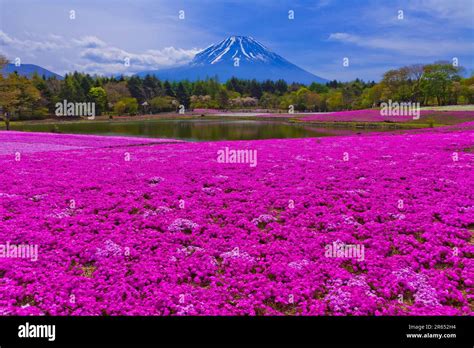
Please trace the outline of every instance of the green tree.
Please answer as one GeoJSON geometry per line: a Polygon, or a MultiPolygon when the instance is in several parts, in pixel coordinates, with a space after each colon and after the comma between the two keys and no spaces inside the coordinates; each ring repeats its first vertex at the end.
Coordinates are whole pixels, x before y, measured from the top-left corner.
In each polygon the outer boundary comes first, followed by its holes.
{"type": "Polygon", "coordinates": [[[66,74],[66,75],[61,85],[61,89],[59,95],[59,97],[61,101],[65,100],[68,102],[85,102],[84,98],[81,99],[79,96],[78,88],[80,88],[77,82],[72,75],[66,74]]]}
{"type": "Polygon", "coordinates": [[[286,93],[287,93],[288,89],[288,85],[285,80],[281,79],[280,79],[276,81],[275,85],[275,89],[276,93],[280,95],[280,96],[286,93]]]}
{"type": "Polygon", "coordinates": [[[112,103],[113,104],[117,103],[120,100],[126,98],[130,98],[131,96],[129,89],[127,88],[127,84],[124,80],[119,82],[109,82],[104,85],[104,88],[106,92],[108,102],[112,103]]]}
{"type": "Polygon", "coordinates": [[[10,74],[7,80],[10,81],[11,85],[19,90],[18,103],[15,110],[17,115],[20,119],[24,116],[29,116],[33,115],[35,103],[36,103],[40,100],[41,96],[40,92],[33,84],[29,79],[23,76],[19,76],[16,74],[10,74]]]}
{"type": "Polygon", "coordinates": [[[148,101],[156,96],[164,95],[164,92],[162,88],[161,83],[154,75],[147,75],[143,81],[143,88],[145,95],[145,97],[148,101]]]}
{"type": "Polygon", "coordinates": [[[185,106],[186,109],[188,109],[190,105],[190,96],[183,83],[181,82],[180,82],[177,87],[176,93],[176,97],[180,104],[185,106]]]}
{"type": "Polygon", "coordinates": [[[132,76],[127,82],[127,86],[129,90],[131,96],[137,99],[137,100],[140,104],[146,100],[146,96],[143,87],[142,79],[140,77],[136,76],[132,76]]]}
{"type": "Polygon", "coordinates": [[[261,85],[254,79],[250,82],[250,96],[258,99],[262,96],[263,92],[262,91],[261,85]]]}
{"type": "Polygon", "coordinates": [[[163,96],[161,97],[159,96],[152,99],[151,99],[150,103],[151,113],[168,112],[173,111],[176,109],[177,103],[175,99],[171,97],[167,96],[163,96]]]}
{"type": "Polygon", "coordinates": [[[308,87],[310,91],[315,92],[320,94],[327,93],[329,92],[329,88],[325,85],[314,82],[308,87]]]}
{"type": "Polygon", "coordinates": [[[460,94],[459,98],[462,104],[474,104],[474,75],[470,77],[465,79],[461,79],[461,87],[460,94]]]}
{"type": "MultiPolygon", "coordinates": [[[[4,78],[0,73],[0,107],[4,121],[6,125],[6,129],[9,130],[10,126],[11,113],[16,106],[18,105],[20,92],[9,80],[9,78],[4,78]]],[[[8,60],[4,56],[0,55],[0,70],[3,69],[6,64],[8,64],[8,60]]]]}
{"type": "Polygon", "coordinates": [[[264,92],[261,97],[259,103],[260,106],[267,109],[277,109],[279,106],[280,101],[278,97],[274,94],[268,92],[264,92]]]}
{"type": "Polygon", "coordinates": [[[89,92],[89,96],[91,100],[91,101],[95,103],[95,107],[96,113],[97,115],[101,115],[106,109],[107,101],[107,95],[105,89],[101,87],[92,87],[89,92]]]}
{"type": "Polygon", "coordinates": [[[128,114],[131,115],[136,115],[138,112],[138,103],[136,99],[136,98],[127,97],[119,100],[114,104],[114,112],[118,115],[128,114]]]}
{"type": "Polygon", "coordinates": [[[202,81],[197,81],[194,85],[193,91],[193,95],[199,96],[203,96],[206,95],[205,83],[202,81]]]}
{"type": "Polygon", "coordinates": [[[227,108],[227,107],[229,103],[229,95],[227,91],[223,86],[218,92],[216,98],[217,103],[219,107],[219,108],[223,109],[227,108]]]}
{"type": "Polygon", "coordinates": [[[165,91],[165,95],[167,96],[174,97],[176,96],[174,91],[169,81],[165,81],[163,85],[163,87],[165,91]]]}
{"type": "Polygon", "coordinates": [[[452,64],[440,62],[440,63],[431,64],[424,67],[424,72],[421,84],[421,89],[425,98],[425,105],[431,97],[437,101],[437,105],[445,105],[449,99],[453,84],[456,81],[460,81],[460,68],[453,66],[452,64]]]}
{"type": "Polygon", "coordinates": [[[383,96],[385,85],[380,83],[381,84],[377,84],[372,87],[364,89],[358,101],[357,107],[362,109],[377,106],[383,101],[383,96]]]}
{"type": "Polygon", "coordinates": [[[342,109],[344,105],[343,96],[342,92],[340,91],[335,90],[331,90],[328,95],[328,97],[326,101],[327,107],[329,111],[337,111],[342,109]]]}

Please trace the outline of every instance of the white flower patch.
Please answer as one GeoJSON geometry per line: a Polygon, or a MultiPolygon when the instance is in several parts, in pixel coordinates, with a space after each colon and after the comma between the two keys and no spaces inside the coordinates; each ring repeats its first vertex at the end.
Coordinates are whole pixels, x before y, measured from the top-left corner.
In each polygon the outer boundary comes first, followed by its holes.
{"type": "Polygon", "coordinates": [[[190,220],[186,219],[178,218],[168,227],[168,231],[173,232],[191,232],[199,227],[199,225],[190,220]]]}
{"type": "Polygon", "coordinates": [[[361,226],[361,224],[356,221],[352,216],[342,215],[343,219],[345,224],[357,226],[361,226]]]}
{"type": "Polygon", "coordinates": [[[268,214],[263,214],[258,217],[259,218],[255,218],[251,221],[256,225],[257,225],[261,223],[265,223],[265,224],[276,221],[278,220],[274,217],[268,214]]]}
{"type": "Polygon", "coordinates": [[[309,261],[305,259],[302,259],[304,260],[290,262],[288,265],[291,268],[299,270],[304,269],[302,268],[308,265],[309,265],[309,261]]]}
{"type": "Polygon", "coordinates": [[[398,214],[398,213],[396,214],[390,214],[390,215],[393,219],[402,220],[403,220],[407,217],[403,214],[398,214]]]}
{"type": "Polygon", "coordinates": [[[419,303],[425,306],[431,306],[436,307],[440,306],[440,304],[437,296],[436,289],[432,287],[428,284],[428,277],[423,274],[415,272],[409,268],[404,268],[397,271],[391,272],[396,275],[398,280],[402,280],[406,281],[409,286],[415,289],[414,300],[415,298],[415,303],[419,303]]]}
{"type": "Polygon", "coordinates": [[[215,192],[222,191],[220,188],[209,187],[205,187],[203,188],[202,189],[202,190],[205,194],[213,196],[217,193],[215,192]]]}
{"type": "Polygon", "coordinates": [[[103,248],[96,248],[96,255],[99,256],[103,257],[116,256],[121,256],[123,253],[122,248],[111,240],[107,240],[105,243],[105,247],[103,248]]]}
{"type": "Polygon", "coordinates": [[[245,261],[252,262],[256,261],[255,260],[254,257],[250,256],[247,252],[243,252],[237,247],[232,250],[228,252],[222,253],[220,256],[224,259],[241,259],[245,261]]]}
{"type": "Polygon", "coordinates": [[[195,246],[186,246],[188,247],[177,248],[176,252],[179,254],[183,254],[190,255],[196,252],[204,251],[205,249],[195,246]]]}
{"type": "Polygon", "coordinates": [[[149,209],[144,212],[143,217],[146,218],[150,216],[157,216],[155,215],[171,212],[169,211],[173,210],[165,206],[160,206],[153,210],[149,210],[149,209]]]}
{"type": "Polygon", "coordinates": [[[46,216],[49,217],[61,219],[69,217],[73,215],[74,210],[72,209],[67,208],[67,209],[56,211],[58,210],[52,211],[54,212],[48,215],[46,216]]]}
{"type": "Polygon", "coordinates": [[[17,197],[19,196],[15,194],[1,193],[0,194],[0,198],[12,198],[17,197]]]}

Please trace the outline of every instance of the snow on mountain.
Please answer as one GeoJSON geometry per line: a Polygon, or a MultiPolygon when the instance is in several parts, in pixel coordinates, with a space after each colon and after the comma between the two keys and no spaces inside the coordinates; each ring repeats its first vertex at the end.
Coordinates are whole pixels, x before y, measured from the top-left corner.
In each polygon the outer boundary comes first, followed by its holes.
{"type": "Polygon", "coordinates": [[[161,79],[174,80],[182,80],[186,79],[192,81],[217,76],[221,82],[224,82],[232,77],[247,79],[255,79],[261,81],[268,79],[273,80],[283,79],[290,83],[297,82],[308,84],[312,82],[326,83],[327,80],[312,74],[298,67],[272,51],[251,37],[241,36],[230,36],[222,41],[205,49],[197,54],[191,62],[187,65],[174,68],[150,71],[146,71],[138,73],[139,76],[154,75],[161,79]]]}
{"type": "Polygon", "coordinates": [[[221,62],[229,62],[234,63],[236,58],[242,59],[248,62],[280,63],[289,63],[280,56],[272,52],[257,41],[251,37],[237,36],[232,36],[217,44],[209,47],[196,55],[192,63],[195,64],[215,64],[221,62]]]}

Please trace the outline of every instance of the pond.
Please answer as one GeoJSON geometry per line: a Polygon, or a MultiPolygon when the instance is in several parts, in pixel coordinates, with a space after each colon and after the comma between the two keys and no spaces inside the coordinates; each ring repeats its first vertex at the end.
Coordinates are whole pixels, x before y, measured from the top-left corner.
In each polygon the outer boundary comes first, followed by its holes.
{"type": "Polygon", "coordinates": [[[82,134],[112,135],[142,137],[165,138],[178,139],[191,141],[238,140],[318,137],[331,136],[345,134],[353,134],[355,131],[325,128],[318,128],[307,125],[291,123],[280,121],[244,120],[223,120],[207,119],[167,120],[162,119],[158,120],[119,121],[115,120],[108,121],[80,122],[41,123],[31,124],[13,125],[12,130],[82,134]]]}

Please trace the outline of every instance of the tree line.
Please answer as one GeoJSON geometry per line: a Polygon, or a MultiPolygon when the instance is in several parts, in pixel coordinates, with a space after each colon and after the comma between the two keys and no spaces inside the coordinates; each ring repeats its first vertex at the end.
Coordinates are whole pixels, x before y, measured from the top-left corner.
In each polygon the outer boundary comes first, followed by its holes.
{"type": "MultiPolygon", "coordinates": [[[[422,105],[441,105],[474,104],[474,76],[462,78],[462,68],[445,62],[437,62],[432,64],[408,66],[387,71],[379,83],[363,81],[359,79],[348,82],[331,81],[325,84],[314,83],[307,85],[296,83],[289,84],[283,80],[271,81],[247,80],[232,78],[222,84],[216,77],[194,82],[186,81],[162,81],[154,76],[109,77],[97,76],[76,72],[68,74],[61,80],[54,77],[47,78],[36,74],[29,78],[13,73],[7,76],[0,75],[0,105],[2,113],[13,119],[35,119],[48,118],[55,114],[56,103],[69,102],[95,102],[96,115],[134,115],[147,113],[174,112],[179,110],[208,109],[235,110],[256,109],[286,112],[291,108],[297,111],[320,112],[372,108],[390,100],[400,102],[418,102],[422,105]]],[[[0,55],[0,69],[8,62],[0,55]]]]}

